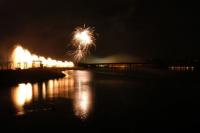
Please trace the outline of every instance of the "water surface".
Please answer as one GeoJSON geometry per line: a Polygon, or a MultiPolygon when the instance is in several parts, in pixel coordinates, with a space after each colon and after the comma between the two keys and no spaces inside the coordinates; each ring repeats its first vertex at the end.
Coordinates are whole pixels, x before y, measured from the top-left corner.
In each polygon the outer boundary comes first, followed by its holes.
{"type": "Polygon", "coordinates": [[[7,87],[2,86],[0,92],[0,116],[2,124],[7,130],[12,129],[23,131],[37,131],[38,129],[48,131],[54,130],[59,131],[63,130],[80,131],[101,132],[122,130],[128,132],[132,132],[143,131],[147,132],[151,131],[164,132],[170,132],[199,129],[200,110],[198,109],[199,103],[199,91],[200,86],[199,81],[198,74],[174,74],[170,75],[165,73],[160,73],[156,72],[156,74],[149,73],[119,72],[108,71],[104,72],[83,70],[65,70],[66,77],[58,79],[52,79],[45,81],[30,83],[21,83],[7,87]]]}

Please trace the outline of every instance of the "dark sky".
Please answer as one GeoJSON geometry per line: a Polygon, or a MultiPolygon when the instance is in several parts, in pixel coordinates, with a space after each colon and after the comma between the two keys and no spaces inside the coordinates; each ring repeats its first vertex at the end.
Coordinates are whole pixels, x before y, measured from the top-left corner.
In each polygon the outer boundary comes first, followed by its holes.
{"type": "Polygon", "coordinates": [[[200,57],[197,40],[199,32],[197,29],[199,15],[194,7],[195,4],[189,1],[163,0],[82,0],[54,0],[0,0],[0,44],[1,56],[16,43],[19,42],[25,47],[40,55],[48,56],[60,59],[66,58],[66,53],[72,37],[71,33],[75,27],[85,24],[88,26],[95,27],[96,46],[96,50],[92,50],[91,55],[97,57],[103,57],[115,55],[127,55],[140,58],[184,58],[196,58],[200,57]]]}

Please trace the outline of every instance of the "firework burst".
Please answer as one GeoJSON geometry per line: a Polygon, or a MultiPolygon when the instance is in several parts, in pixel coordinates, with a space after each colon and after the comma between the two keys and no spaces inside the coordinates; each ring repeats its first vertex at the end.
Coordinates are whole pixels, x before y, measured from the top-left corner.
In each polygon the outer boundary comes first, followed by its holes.
{"type": "Polygon", "coordinates": [[[94,32],[93,28],[89,27],[85,27],[85,25],[82,27],[77,27],[73,33],[72,43],[75,48],[75,51],[73,53],[74,58],[76,62],[78,62],[87,55],[89,54],[89,51],[92,46],[95,46],[95,43],[94,32]]]}

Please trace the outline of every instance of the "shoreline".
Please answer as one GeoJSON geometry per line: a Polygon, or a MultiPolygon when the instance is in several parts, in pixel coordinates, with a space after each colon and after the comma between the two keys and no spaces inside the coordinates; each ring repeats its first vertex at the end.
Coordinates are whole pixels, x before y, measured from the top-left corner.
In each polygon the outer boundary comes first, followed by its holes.
{"type": "Polygon", "coordinates": [[[34,82],[46,80],[51,79],[53,79],[65,77],[65,74],[61,72],[63,71],[58,69],[42,68],[30,68],[32,69],[15,70],[0,70],[0,84],[5,85],[10,85],[25,82],[34,82]]]}

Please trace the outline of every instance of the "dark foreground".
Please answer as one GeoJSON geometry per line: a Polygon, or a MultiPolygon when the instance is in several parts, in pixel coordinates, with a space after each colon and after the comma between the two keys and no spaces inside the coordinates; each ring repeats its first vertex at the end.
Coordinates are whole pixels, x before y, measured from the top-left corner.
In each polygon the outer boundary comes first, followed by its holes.
{"type": "Polygon", "coordinates": [[[28,69],[20,70],[22,69],[16,70],[0,70],[0,84],[2,85],[13,84],[25,82],[33,82],[45,80],[55,78],[60,78],[66,76],[60,71],[62,70],[58,70],[49,68],[30,68],[32,69],[28,69]]]}
{"type": "Polygon", "coordinates": [[[198,132],[200,124],[200,114],[199,103],[200,99],[199,95],[200,81],[200,76],[198,72],[188,73],[171,73],[159,71],[151,72],[113,72],[109,71],[103,72],[98,71],[68,70],[66,71],[67,77],[55,80],[49,80],[31,83],[21,84],[13,86],[0,88],[0,115],[1,127],[6,130],[25,131],[60,131],[73,132],[77,131],[100,132],[111,132],[115,131],[132,132],[180,132],[184,131],[191,132],[198,132]]]}

